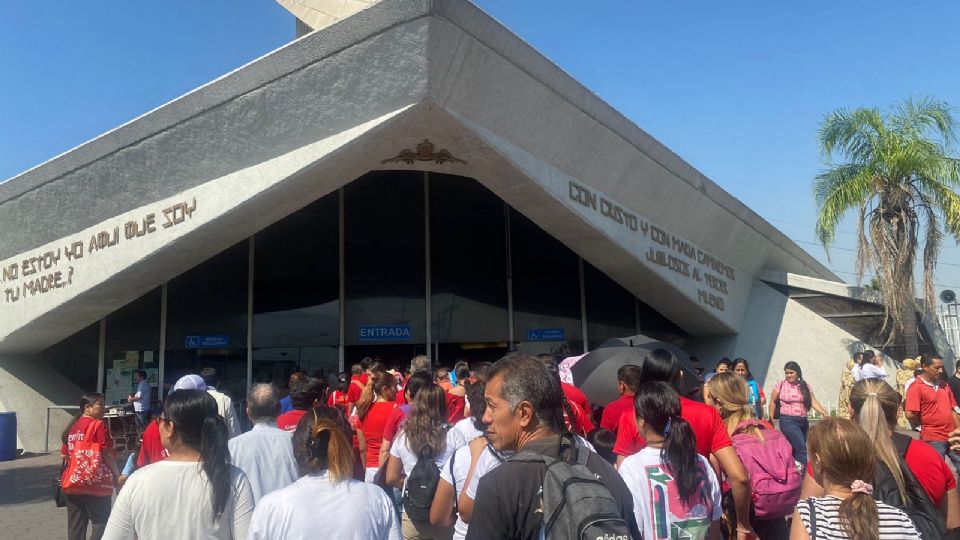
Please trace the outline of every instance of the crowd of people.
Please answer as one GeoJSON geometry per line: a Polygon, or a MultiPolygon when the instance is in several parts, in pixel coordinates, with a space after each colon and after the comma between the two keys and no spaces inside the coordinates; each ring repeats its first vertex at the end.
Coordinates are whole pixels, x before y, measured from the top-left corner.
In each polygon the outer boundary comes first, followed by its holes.
{"type": "MultiPolygon", "coordinates": [[[[920,371],[899,390],[888,384],[882,364],[873,353],[855,356],[844,388],[847,419],[829,415],[820,404],[797,362],[789,362],[767,398],[745,359],[721,360],[699,388],[681,393],[682,366],[669,350],[650,351],[639,365],[620,365],[616,376],[617,400],[598,405],[562,377],[557,358],[510,353],[493,364],[459,362],[451,369],[435,367],[426,356],[416,356],[403,374],[367,358],[331,381],[295,371],[289,378],[287,396],[269,382],[251,385],[245,403],[252,429],[243,433],[229,397],[216,391],[217,371],[209,368],[177,380],[155,419],[137,417],[143,428],[142,443],[121,468],[104,422],[104,396],[94,393],[81,396],[81,414],[62,434],[69,539],[102,539],[302,539],[320,537],[367,539],[550,539],[555,538],[868,540],[949,538],[960,530],[960,500],[953,462],[960,462],[960,412],[940,357],[920,357],[920,371]],[[901,417],[920,430],[918,438],[896,431],[901,417]],[[808,421],[811,408],[825,418],[808,421]]],[[[139,383],[130,403],[149,402],[149,389],[139,383]]],[[[951,379],[960,387],[960,369],[951,379]]]]}

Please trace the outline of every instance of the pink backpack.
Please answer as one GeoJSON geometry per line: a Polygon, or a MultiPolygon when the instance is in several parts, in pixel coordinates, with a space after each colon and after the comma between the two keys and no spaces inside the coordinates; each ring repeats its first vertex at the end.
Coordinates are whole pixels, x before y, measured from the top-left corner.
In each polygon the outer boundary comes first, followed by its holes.
{"type": "Polygon", "coordinates": [[[778,430],[770,428],[755,420],[747,420],[738,425],[732,439],[735,450],[749,474],[753,493],[754,510],[756,518],[765,519],[785,517],[793,512],[799,497],[802,479],[796,467],[791,446],[786,438],[778,430]],[[756,426],[762,431],[763,440],[742,431],[751,426],[756,426]]]}

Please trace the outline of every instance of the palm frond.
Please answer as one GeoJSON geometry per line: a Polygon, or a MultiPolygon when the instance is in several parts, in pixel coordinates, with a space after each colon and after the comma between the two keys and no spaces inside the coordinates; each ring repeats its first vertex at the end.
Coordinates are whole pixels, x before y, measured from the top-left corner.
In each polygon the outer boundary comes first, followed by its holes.
{"type": "Polygon", "coordinates": [[[851,111],[843,109],[837,110],[826,117],[821,124],[819,132],[819,138],[822,155],[829,160],[836,152],[845,155],[854,163],[865,163],[872,161],[875,150],[879,146],[887,130],[880,111],[876,109],[861,108],[851,111]]]}
{"type": "Polygon", "coordinates": [[[936,100],[929,96],[922,96],[917,98],[910,98],[899,104],[895,105],[889,119],[892,129],[904,138],[923,139],[932,136],[941,138],[947,147],[953,144],[957,139],[957,124],[953,116],[953,109],[944,102],[936,100]]]}
{"type": "Polygon", "coordinates": [[[851,164],[832,167],[817,176],[814,186],[814,194],[819,210],[816,226],[816,236],[824,247],[828,248],[835,238],[837,226],[846,212],[851,209],[860,207],[865,199],[869,199],[873,191],[873,182],[868,170],[859,165],[851,164]]]}

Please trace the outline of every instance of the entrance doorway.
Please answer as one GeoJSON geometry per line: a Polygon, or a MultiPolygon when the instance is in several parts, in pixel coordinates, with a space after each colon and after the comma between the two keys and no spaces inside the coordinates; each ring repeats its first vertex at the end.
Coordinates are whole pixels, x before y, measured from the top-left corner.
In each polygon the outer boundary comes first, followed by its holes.
{"type": "Polygon", "coordinates": [[[508,344],[504,342],[494,342],[490,343],[443,343],[435,345],[434,362],[447,367],[453,367],[458,360],[465,360],[471,364],[478,362],[488,362],[492,363],[500,359],[509,352],[508,344]]]}
{"type": "Polygon", "coordinates": [[[406,370],[413,356],[429,354],[425,344],[421,344],[402,344],[358,345],[347,346],[345,350],[344,371],[349,374],[351,366],[359,363],[365,357],[380,361],[389,369],[406,370]]]}

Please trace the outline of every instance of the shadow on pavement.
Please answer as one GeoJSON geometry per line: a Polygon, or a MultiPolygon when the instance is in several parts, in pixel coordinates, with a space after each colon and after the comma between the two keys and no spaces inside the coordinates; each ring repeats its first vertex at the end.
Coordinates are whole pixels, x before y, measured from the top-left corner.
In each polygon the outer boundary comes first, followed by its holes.
{"type": "Polygon", "coordinates": [[[6,489],[0,490],[0,505],[8,505],[32,503],[50,499],[52,507],[53,490],[50,478],[56,477],[60,472],[59,458],[38,454],[22,456],[12,461],[0,464],[0,485],[13,487],[13,489],[6,489]]]}

